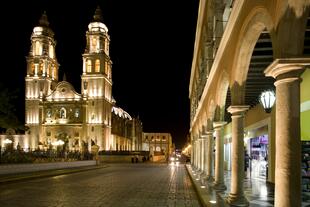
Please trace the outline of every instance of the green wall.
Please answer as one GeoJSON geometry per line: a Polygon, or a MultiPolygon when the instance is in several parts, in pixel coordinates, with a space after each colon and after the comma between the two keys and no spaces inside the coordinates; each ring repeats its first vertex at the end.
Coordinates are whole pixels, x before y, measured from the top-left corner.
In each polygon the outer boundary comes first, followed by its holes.
{"type": "Polygon", "coordinates": [[[304,140],[310,140],[310,69],[306,69],[306,70],[302,75],[301,90],[301,139],[304,140]]]}

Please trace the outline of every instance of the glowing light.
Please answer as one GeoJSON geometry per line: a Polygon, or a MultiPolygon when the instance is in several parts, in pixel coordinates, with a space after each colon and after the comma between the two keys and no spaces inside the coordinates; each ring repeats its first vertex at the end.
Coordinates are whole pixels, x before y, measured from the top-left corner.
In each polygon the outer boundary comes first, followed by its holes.
{"type": "Polygon", "coordinates": [[[4,144],[11,144],[12,142],[13,141],[9,139],[5,139],[4,142],[4,144]]]}
{"type": "Polygon", "coordinates": [[[203,188],[203,189],[207,187],[203,185],[200,187],[203,188]]]}
{"type": "Polygon", "coordinates": [[[216,202],[215,200],[210,200],[209,202],[213,204],[217,203],[216,202]]]}
{"type": "Polygon", "coordinates": [[[268,194],[267,186],[261,185],[260,188],[260,196],[263,197],[267,196],[268,194]]]}
{"type": "Polygon", "coordinates": [[[59,146],[64,144],[64,141],[60,140],[56,140],[58,141],[52,142],[53,147],[54,146],[59,146]]]}
{"type": "Polygon", "coordinates": [[[274,104],[276,99],[275,92],[272,90],[267,90],[262,92],[259,98],[259,100],[263,107],[266,113],[270,113],[272,108],[274,104]]]}
{"type": "Polygon", "coordinates": [[[118,107],[114,107],[113,105],[112,110],[113,113],[114,111],[114,114],[120,116],[118,117],[129,118],[127,119],[132,120],[132,118],[127,112],[122,109],[118,107]]]}
{"type": "Polygon", "coordinates": [[[41,35],[43,31],[43,27],[35,27],[33,30],[34,34],[37,35],[41,35]]]}
{"type": "Polygon", "coordinates": [[[89,31],[93,31],[94,32],[98,31],[103,32],[108,32],[108,27],[107,29],[106,25],[101,22],[93,22],[88,25],[89,31]]]}

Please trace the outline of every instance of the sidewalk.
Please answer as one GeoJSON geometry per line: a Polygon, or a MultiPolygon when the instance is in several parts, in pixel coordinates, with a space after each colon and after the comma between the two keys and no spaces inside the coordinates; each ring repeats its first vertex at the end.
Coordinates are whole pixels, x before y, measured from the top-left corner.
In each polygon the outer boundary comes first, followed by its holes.
{"type": "MultiPolygon", "coordinates": [[[[193,182],[195,188],[202,202],[203,206],[214,207],[225,207],[230,206],[223,200],[229,195],[230,189],[230,179],[231,177],[230,172],[226,171],[224,177],[225,183],[227,188],[225,191],[217,192],[212,188],[212,183],[210,182],[203,185],[196,174],[192,169],[190,164],[186,164],[186,168],[193,182]]],[[[244,181],[244,193],[249,202],[249,206],[254,207],[263,207],[274,206],[274,185],[270,184],[263,180],[257,179],[252,179],[246,178],[244,181]]],[[[302,198],[302,207],[310,207],[310,195],[307,193],[303,193],[302,198]]]]}
{"type": "Polygon", "coordinates": [[[37,172],[22,173],[6,175],[0,175],[0,184],[4,184],[9,183],[21,181],[34,179],[48,177],[60,175],[68,174],[86,171],[90,170],[94,170],[104,168],[109,166],[106,164],[100,164],[102,165],[94,166],[78,167],[62,169],[53,170],[35,171],[37,172]]]}

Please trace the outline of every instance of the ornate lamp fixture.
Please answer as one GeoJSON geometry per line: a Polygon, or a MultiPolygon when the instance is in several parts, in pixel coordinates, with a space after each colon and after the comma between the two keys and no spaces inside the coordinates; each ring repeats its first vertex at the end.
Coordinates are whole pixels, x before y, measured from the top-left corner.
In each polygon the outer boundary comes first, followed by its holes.
{"type": "Polygon", "coordinates": [[[272,90],[266,90],[261,93],[259,97],[259,101],[262,105],[266,113],[270,113],[274,104],[276,99],[275,92],[272,90]]]}

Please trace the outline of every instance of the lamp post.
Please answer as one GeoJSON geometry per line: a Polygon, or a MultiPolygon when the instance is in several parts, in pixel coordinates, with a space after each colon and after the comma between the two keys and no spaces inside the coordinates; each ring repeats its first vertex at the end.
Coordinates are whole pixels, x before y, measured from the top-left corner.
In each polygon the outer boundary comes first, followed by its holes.
{"type": "Polygon", "coordinates": [[[259,101],[262,105],[266,113],[270,113],[274,104],[276,99],[275,92],[272,90],[266,90],[261,93],[259,97],[259,101]]]}

